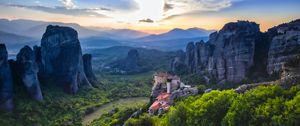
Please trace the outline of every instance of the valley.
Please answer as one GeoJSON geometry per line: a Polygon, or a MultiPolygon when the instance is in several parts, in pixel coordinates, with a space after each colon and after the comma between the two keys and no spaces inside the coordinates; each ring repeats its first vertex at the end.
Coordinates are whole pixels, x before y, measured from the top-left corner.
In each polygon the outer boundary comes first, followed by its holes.
{"type": "Polygon", "coordinates": [[[118,108],[118,110],[126,109],[131,108],[137,108],[141,107],[149,102],[149,98],[147,97],[135,97],[133,98],[128,98],[122,99],[105,104],[101,106],[95,110],[91,113],[85,116],[83,119],[82,125],[84,125],[85,126],[90,124],[95,120],[101,117],[102,115],[110,112],[116,108],[118,108]]]}
{"type": "MultiPolygon", "coordinates": [[[[12,10],[0,11],[0,38],[0,126],[262,126],[300,126],[300,21],[299,16],[289,15],[284,18],[281,14],[289,11],[282,11],[271,16],[263,16],[258,19],[251,8],[248,15],[238,12],[251,5],[261,5],[256,1],[231,0],[219,1],[207,1],[191,0],[187,1],[159,0],[150,2],[142,0],[106,1],[56,0],[45,3],[40,1],[0,2],[0,7],[12,10]],[[11,14],[20,10],[27,11],[28,15],[11,14]],[[37,18],[24,18],[34,12],[37,18]]],[[[273,1],[281,6],[285,2],[273,1]]],[[[263,10],[268,6],[255,6],[263,10]]],[[[272,14],[277,10],[272,8],[272,14]]]]}

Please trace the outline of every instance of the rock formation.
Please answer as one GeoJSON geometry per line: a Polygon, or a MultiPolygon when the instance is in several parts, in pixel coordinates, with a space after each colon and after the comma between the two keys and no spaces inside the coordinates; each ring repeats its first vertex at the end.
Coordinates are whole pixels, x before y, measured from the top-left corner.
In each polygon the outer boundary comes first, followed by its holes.
{"type": "Polygon", "coordinates": [[[188,68],[188,71],[194,73],[202,73],[205,71],[207,71],[209,58],[213,55],[212,54],[213,45],[206,43],[205,42],[201,40],[201,41],[194,44],[195,43],[191,42],[187,45],[186,51],[186,58],[185,62],[188,68]]]}
{"type": "Polygon", "coordinates": [[[238,22],[226,24],[219,32],[212,33],[208,42],[206,44],[202,41],[195,44],[190,42],[187,46],[185,63],[188,67],[188,71],[194,73],[208,74],[211,78],[215,78],[219,81],[227,80],[225,81],[240,82],[245,78],[247,73],[249,69],[253,64],[253,60],[255,47],[256,36],[260,33],[258,24],[253,22],[243,21],[238,21],[238,22]]]}
{"type": "Polygon", "coordinates": [[[121,74],[130,74],[139,73],[145,71],[146,71],[146,69],[141,67],[141,62],[139,54],[140,53],[136,50],[138,49],[133,49],[129,50],[127,57],[123,59],[112,63],[109,67],[113,69],[112,73],[121,74]]]}
{"type": "Polygon", "coordinates": [[[50,78],[55,80],[60,85],[64,87],[64,91],[68,93],[77,93],[78,87],[81,83],[85,85],[91,86],[85,75],[84,71],[82,55],[81,47],[79,42],[78,37],[77,31],[71,28],[67,27],[55,26],[49,25],[46,30],[46,31],[43,35],[41,42],[41,54],[43,67],[42,71],[43,71],[42,75],[48,79],[50,78]]]}
{"type": "Polygon", "coordinates": [[[42,100],[43,98],[42,93],[40,87],[40,82],[39,82],[37,74],[39,70],[38,65],[36,62],[36,59],[34,51],[28,46],[24,46],[17,55],[17,59],[15,67],[17,68],[17,73],[16,73],[18,76],[22,81],[22,82],[25,86],[31,97],[36,100],[42,100]]]}
{"type": "Polygon", "coordinates": [[[181,50],[180,50],[176,52],[176,56],[174,60],[171,62],[171,70],[176,73],[179,74],[183,74],[187,72],[186,70],[187,68],[184,62],[183,62],[185,59],[185,53],[181,50]]]}
{"type": "MultiPolygon", "coordinates": [[[[227,24],[218,32],[212,33],[209,38],[208,42],[199,42],[195,44],[192,42],[187,45],[185,56],[185,59],[179,61],[175,59],[176,63],[184,62],[189,73],[197,73],[208,77],[222,83],[227,81],[234,82],[240,82],[246,79],[258,79],[271,77],[275,74],[279,75],[282,72],[283,64],[296,56],[300,54],[300,19],[284,24],[283,24],[268,30],[268,32],[262,33],[259,29],[259,25],[253,22],[245,21],[232,22],[227,24]]],[[[174,65],[172,61],[172,71],[176,72],[179,66],[174,65]]]]}
{"type": "Polygon", "coordinates": [[[300,54],[300,19],[296,20],[289,23],[280,25],[269,30],[268,32],[273,32],[272,40],[271,43],[268,55],[268,63],[267,70],[269,74],[274,74],[278,73],[279,74],[282,70],[282,66],[287,60],[292,59],[299,54],[300,54]]]}
{"type": "Polygon", "coordinates": [[[8,63],[7,59],[8,57],[8,53],[4,44],[0,44],[0,109],[7,110],[12,110],[13,108],[13,85],[11,73],[10,66],[8,63]]]}
{"type": "Polygon", "coordinates": [[[284,82],[288,82],[290,84],[299,84],[300,80],[300,55],[298,55],[293,58],[288,60],[288,61],[283,64],[282,68],[281,81],[284,82]]]}
{"type": "Polygon", "coordinates": [[[94,73],[93,74],[92,63],[92,55],[90,54],[84,54],[83,57],[84,72],[85,72],[87,79],[88,77],[89,82],[90,82],[94,85],[98,83],[97,79],[94,73]]]}
{"type": "Polygon", "coordinates": [[[128,54],[127,59],[126,57],[126,62],[124,62],[124,67],[126,70],[135,69],[138,67],[139,57],[140,59],[138,51],[135,49],[133,49],[129,51],[128,54]]]}

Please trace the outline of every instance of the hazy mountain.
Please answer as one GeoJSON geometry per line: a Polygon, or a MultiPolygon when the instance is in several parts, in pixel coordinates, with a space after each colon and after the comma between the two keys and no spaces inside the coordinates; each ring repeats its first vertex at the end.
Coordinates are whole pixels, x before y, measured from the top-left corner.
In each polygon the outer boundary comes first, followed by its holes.
{"type": "Polygon", "coordinates": [[[19,35],[14,34],[12,33],[8,33],[1,31],[0,32],[0,43],[4,43],[8,46],[7,47],[12,49],[16,48],[21,47],[27,44],[30,45],[36,44],[36,39],[32,38],[19,35]]]}
{"type": "Polygon", "coordinates": [[[78,31],[79,35],[79,37],[84,38],[84,37],[97,36],[103,35],[104,36],[110,36],[106,34],[108,33],[104,33],[97,31],[85,28],[77,24],[73,23],[69,23],[51,22],[36,21],[30,20],[22,20],[24,19],[16,20],[11,20],[1,19],[0,22],[0,29],[5,32],[10,33],[18,34],[19,35],[26,36],[34,38],[41,39],[42,37],[42,35],[46,29],[47,26],[51,24],[52,25],[59,25],[72,27],[78,31]]]}
{"type": "Polygon", "coordinates": [[[37,21],[20,19],[16,20],[14,20],[0,19],[0,30],[1,30],[8,33],[12,33],[24,36],[40,39],[45,30],[48,25],[55,25],[68,26],[73,28],[78,32],[79,38],[99,37],[113,39],[132,39],[142,37],[149,35],[149,34],[142,32],[134,30],[126,29],[117,29],[107,28],[87,27],[81,26],[75,23],[71,23],[51,22],[37,21]]]}
{"type": "Polygon", "coordinates": [[[126,38],[129,39],[134,39],[144,37],[150,34],[143,32],[135,30],[127,29],[113,29],[111,30],[105,31],[114,35],[116,35],[121,38],[126,39],[126,38]]]}
{"type": "Polygon", "coordinates": [[[155,35],[151,35],[141,38],[137,39],[136,41],[148,42],[149,41],[157,41],[166,40],[177,39],[192,38],[203,37],[207,36],[211,33],[215,31],[213,30],[207,30],[199,28],[190,28],[185,30],[183,29],[176,28],[174,29],[169,31],[165,33],[155,35]]]}
{"type": "Polygon", "coordinates": [[[31,39],[40,40],[47,26],[51,24],[52,25],[68,26],[73,28],[77,31],[82,44],[84,48],[105,48],[115,46],[129,46],[149,48],[156,49],[167,50],[171,50],[184,49],[187,42],[204,40],[212,31],[198,28],[191,28],[186,30],[177,28],[165,33],[154,35],[150,35],[146,33],[139,31],[128,29],[116,29],[104,27],[84,27],[74,23],[49,22],[28,20],[18,19],[20,20],[14,20],[0,19],[0,30],[6,33],[10,33],[16,36],[22,36],[20,37],[9,37],[17,40],[6,39],[7,42],[15,43],[27,41],[31,39]]]}
{"type": "Polygon", "coordinates": [[[151,41],[140,43],[141,42],[137,43],[136,42],[137,46],[147,48],[157,49],[165,51],[172,51],[181,50],[185,50],[186,46],[189,42],[197,42],[202,41],[200,40],[207,41],[208,39],[207,35],[206,37],[187,38],[181,38],[175,39],[163,40],[151,41]]]}
{"type": "Polygon", "coordinates": [[[116,40],[103,38],[99,37],[89,37],[91,38],[86,38],[80,39],[81,44],[83,49],[90,49],[95,48],[93,49],[98,48],[98,49],[101,48],[108,48],[114,46],[119,46],[123,44],[121,43],[120,42],[116,40]]]}
{"type": "Polygon", "coordinates": [[[135,30],[129,29],[117,29],[105,27],[87,27],[90,29],[103,32],[106,32],[118,37],[119,38],[114,38],[116,39],[120,39],[118,40],[123,39],[123,40],[126,39],[134,39],[144,37],[149,35],[151,34],[135,30]]]}
{"type": "Polygon", "coordinates": [[[66,23],[52,22],[48,22],[46,23],[32,27],[24,31],[24,35],[33,37],[36,36],[38,38],[42,38],[42,35],[44,31],[45,31],[47,26],[51,24],[52,25],[68,26],[74,28],[78,33],[79,38],[85,38],[97,36],[101,37],[106,38],[113,35],[110,34],[105,32],[102,32],[94,30],[89,29],[81,26],[77,24],[71,23],[66,23]]]}
{"type": "Polygon", "coordinates": [[[0,27],[1,31],[9,33],[20,34],[21,34],[26,30],[32,27],[46,23],[46,22],[41,21],[25,20],[22,19],[14,20],[0,19],[0,27]]]}

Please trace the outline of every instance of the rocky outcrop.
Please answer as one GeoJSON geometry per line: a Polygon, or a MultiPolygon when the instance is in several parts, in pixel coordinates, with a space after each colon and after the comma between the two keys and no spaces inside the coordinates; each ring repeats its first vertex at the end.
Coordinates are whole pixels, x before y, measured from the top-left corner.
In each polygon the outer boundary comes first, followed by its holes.
{"type": "Polygon", "coordinates": [[[40,87],[40,82],[39,82],[37,74],[39,70],[38,65],[36,62],[36,57],[34,51],[28,46],[24,46],[17,55],[17,60],[15,65],[17,72],[15,72],[22,81],[22,82],[25,86],[31,97],[36,100],[42,100],[43,98],[42,93],[40,87]]]}
{"type": "Polygon", "coordinates": [[[300,55],[298,55],[293,58],[288,60],[288,61],[283,64],[281,78],[282,83],[297,84],[299,84],[300,80],[300,55]]]}
{"type": "Polygon", "coordinates": [[[212,78],[215,78],[216,80],[224,82],[224,80],[229,81],[236,82],[240,82],[245,78],[247,73],[249,69],[253,64],[253,60],[255,48],[256,37],[260,32],[259,25],[253,22],[243,21],[237,21],[239,22],[230,23],[226,24],[219,32],[212,33],[208,42],[206,43],[202,41],[195,44],[190,42],[187,46],[185,63],[188,67],[188,71],[192,73],[198,73],[208,75],[212,78]]]}
{"type": "Polygon", "coordinates": [[[130,49],[128,53],[126,58],[116,61],[112,63],[108,66],[110,68],[110,72],[114,74],[133,74],[142,72],[147,70],[147,68],[143,68],[141,64],[142,64],[140,58],[139,53],[137,49],[130,49]]]}
{"type": "Polygon", "coordinates": [[[188,43],[186,50],[186,55],[185,64],[187,65],[188,69],[189,72],[194,73],[203,73],[208,70],[208,66],[207,68],[209,62],[208,62],[212,54],[213,45],[206,43],[205,42],[201,40],[200,42],[196,42],[195,44],[192,42],[188,43]]]}
{"type": "Polygon", "coordinates": [[[98,83],[98,81],[94,73],[93,74],[92,63],[92,55],[90,54],[84,54],[83,57],[84,72],[85,72],[87,79],[88,77],[89,82],[90,82],[94,85],[98,83]]]}
{"type": "Polygon", "coordinates": [[[135,49],[133,49],[129,51],[128,54],[127,59],[126,57],[126,62],[124,62],[124,68],[125,70],[136,69],[138,66],[139,68],[138,63],[140,58],[139,55],[138,51],[135,49]]]}
{"type": "Polygon", "coordinates": [[[189,42],[186,48],[186,56],[185,63],[187,66],[188,72],[192,72],[191,73],[195,72],[196,67],[197,69],[196,63],[197,59],[196,55],[195,51],[196,52],[195,46],[193,42],[190,43],[189,42]]]}
{"type": "Polygon", "coordinates": [[[187,72],[187,70],[186,72],[187,67],[184,62],[185,58],[185,52],[184,52],[181,50],[180,50],[176,52],[176,56],[174,60],[172,60],[171,65],[171,70],[176,73],[179,74],[183,74],[187,72]]]}
{"type": "Polygon", "coordinates": [[[292,59],[299,54],[300,54],[300,19],[299,19],[286,24],[283,24],[273,28],[268,31],[272,36],[272,39],[268,55],[268,63],[267,70],[269,74],[279,74],[281,73],[283,64],[290,59],[292,59]]]}
{"type": "MultiPolygon", "coordinates": [[[[186,56],[184,60],[188,71],[191,73],[198,73],[205,77],[207,77],[221,83],[225,83],[226,81],[237,82],[244,80],[250,79],[258,82],[271,79],[279,79],[279,75],[283,70],[283,66],[286,62],[300,54],[300,19],[284,24],[283,24],[270,29],[264,33],[260,32],[259,25],[253,22],[245,21],[232,22],[227,24],[218,32],[212,33],[209,38],[209,41],[205,43],[201,42],[195,44],[191,43],[188,44],[186,50],[186,56]]],[[[179,68],[172,67],[173,71],[179,68]]]]}
{"type": "Polygon", "coordinates": [[[76,93],[80,84],[91,86],[85,75],[84,70],[83,64],[82,53],[80,43],[78,39],[78,35],[76,31],[72,28],[68,27],[55,26],[49,25],[46,30],[46,31],[43,35],[41,42],[41,51],[42,63],[43,67],[42,72],[43,78],[52,79],[56,80],[57,84],[64,87],[64,91],[68,93],[76,93]]]}
{"type": "Polygon", "coordinates": [[[219,80],[225,80],[229,81],[238,82],[242,81],[246,76],[248,70],[253,64],[255,41],[257,34],[260,33],[259,25],[253,22],[243,21],[239,21],[235,23],[229,23],[225,25],[217,35],[217,37],[210,37],[209,43],[214,45],[215,47],[212,57],[209,64],[210,64],[208,72],[219,80]]]}
{"type": "Polygon", "coordinates": [[[8,56],[8,51],[7,53],[6,47],[4,44],[0,44],[0,109],[5,110],[12,110],[13,108],[13,86],[12,77],[11,73],[10,66],[7,60],[8,56]]]}

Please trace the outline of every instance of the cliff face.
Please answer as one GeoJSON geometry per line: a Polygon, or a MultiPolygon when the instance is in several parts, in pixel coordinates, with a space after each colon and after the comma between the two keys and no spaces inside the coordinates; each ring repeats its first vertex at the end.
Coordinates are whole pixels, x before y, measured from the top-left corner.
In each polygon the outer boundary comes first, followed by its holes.
{"type": "Polygon", "coordinates": [[[190,42],[187,46],[185,63],[188,67],[188,71],[193,73],[208,74],[211,78],[215,78],[220,81],[223,80],[238,82],[244,79],[248,70],[252,65],[253,61],[255,46],[256,36],[260,33],[258,24],[252,22],[242,21],[238,21],[240,22],[226,24],[219,32],[212,33],[208,42],[206,43],[202,41],[195,44],[190,42]]]}
{"type": "Polygon", "coordinates": [[[300,55],[298,55],[294,57],[283,64],[282,71],[283,71],[281,75],[281,81],[286,82],[288,82],[290,84],[299,84],[300,80],[300,55]]]}
{"type": "MultiPolygon", "coordinates": [[[[289,23],[280,25],[271,29],[265,33],[260,33],[259,25],[253,22],[244,21],[240,21],[226,24],[220,31],[211,34],[208,42],[189,43],[187,46],[185,56],[184,63],[187,67],[187,71],[190,73],[196,73],[207,76],[211,79],[215,79],[218,82],[230,81],[231,82],[241,82],[242,80],[260,75],[265,77],[282,71],[283,64],[297,55],[300,54],[300,19],[289,23]]],[[[180,69],[173,65],[172,66],[172,70],[180,69]]]]}
{"type": "Polygon", "coordinates": [[[84,73],[85,72],[87,79],[88,77],[89,82],[91,82],[94,86],[97,82],[98,84],[98,81],[94,73],[93,74],[92,63],[92,55],[90,54],[84,54],[83,57],[84,73]]]}
{"type": "Polygon", "coordinates": [[[17,68],[15,70],[15,74],[18,74],[18,76],[27,89],[27,90],[33,99],[38,100],[42,100],[43,98],[42,93],[40,87],[40,82],[39,82],[37,74],[39,70],[38,65],[36,62],[36,59],[34,51],[28,46],[24,46],[17,55],[17,60],[15,65],[13,66],[17,68]]]}
{"type": "Polygon", "coordinates": [[[209,39],[209,43],[215,46],[211,60],[209,62],[210,66],[208,72],[219,80],[224,80],[236,82],[242,81],[245,77],[248,70],[253,64],[255,41],[257,34],[260,32],[258,24],[251,22],[244,21],[240,21],[236,23],[229,23],[224,26],[217,34],[209,39]]]}
{"type": "Polygon", "coordinates": [[[6,48],[7,47],[3,44],[0,44],[0,109],[7,110],[11,110],[13,107],[13,85],[11,73],[10,66],[7,61],[8,55],[6,48]]]}
{"type": "Polygon", "coordinates": [[[183,74],[187,72],[186,70],[187,68],[186,64],[184,63],[185,57],[185,52],[184,52],[181,50],[180,50],[176,52],[176,55],[175,59],[172,60],[171,65],[171,70],[176,73],[181,74],[183,74]]]}
{"type": "Polygon", "coordinates": [[[84,70],[83,64],[82,53],[80,43],[78,39],[78,34],[74,29],[67,27],[53,26],[49,25],[46,30],[42,38],[41,43],[41,54],[43,67],[43,71],[42,75],[56,80],[58,84],[64,87],[64,91],[70,93],[76,93],[78,89],[79,84],[83,84],[91,86],[85,75],[84,70]]]}
{"type": "Polygon", "coordinates": [[[13,85],[17,86],[24,85],[27,91],[32,98],[39,101],[44,99],[42,93],[39,80],[49,81],[49,79],[53,79],[54,84],[57,84],[63,87],[65,92],[70,93],[76,93],[78,89],[79,84],[83,84],[87,85],[91,87],[89,80],[95,83],[97,83],[96,77],[92,71],[92,61],[91,63],[92,56],[89,54],[82,56],[81,48],[77,33],[74,29],[67,27],[53,26],[49,25],[46,30],[41,41],[41,47],[35,45],[33,49],[28,46],[24,46],[17,55],[16,61],[10,59],[8,62],[8,53],[4,44],[0,44],[0,109],[7,110],[13,110],[13,85]],[[87,80],[86,74],[89,78],[87,80]]]}
{"type": "Polygon", "coordinates": [[[275,74],[281,72],[283,64],[289,59],[293,59],[296,55],[300,54],[300,19],[289,23],[280,25],[269,30],[269,33],[273,31],[271,43],[270,48],[268,55],[268,63],[267,70],[269,74],[275,74]]]}

